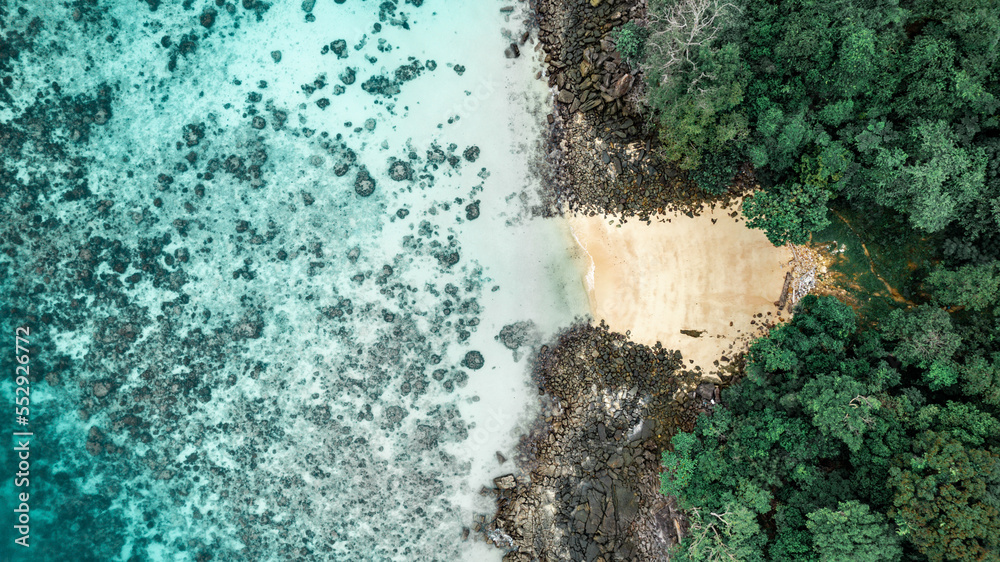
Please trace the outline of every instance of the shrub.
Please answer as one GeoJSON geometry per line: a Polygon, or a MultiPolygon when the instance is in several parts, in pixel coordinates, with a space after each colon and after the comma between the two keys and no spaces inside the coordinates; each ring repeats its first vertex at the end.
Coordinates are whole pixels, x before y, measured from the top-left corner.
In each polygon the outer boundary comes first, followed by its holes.
{"type": "Polygon", "coordinates": [[[704,154],[700,166],[689,173],[689,178],[695,182],[702,191],[713,195],[721,195],[727,192],[737,171],[737,167],[741,160],[737,152],[732,149],[720,152],[709,152],[704,154]]]}
{"type": "Polygon", "coordinates": [[[646,41],[648,37],[648,30],[631,21],[629,21],[617,30],[613,31],[611,35],[620,54],[633,66],[641,60],[646,41]]]}

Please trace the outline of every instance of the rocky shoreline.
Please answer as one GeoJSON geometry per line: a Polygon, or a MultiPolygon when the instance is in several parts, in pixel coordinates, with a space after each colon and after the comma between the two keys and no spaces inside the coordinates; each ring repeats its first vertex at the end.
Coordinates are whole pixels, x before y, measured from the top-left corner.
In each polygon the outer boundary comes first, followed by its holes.
{"type": "Polygon", "coordinates": [[[702,383],[695,391],[685,391],[696,379],[696,374],[682,371],[678,352],[637,344],[603,326],[578,325],[564,332],[552,347],[543,346],[534,359],[533,377],[543,395],[543,412],[531,433],[522,437],[517,454],[518,473],[499,476],[494,480],[495,488],[483,491],[496,496],[497,513],[492,520],[480,519],[475,527],[482,537],[507,551],[504,561],[604,560],[667,560],[667,549],[676,542],[683,526],[682,517],[659,491],[659,454],[677,427],[691,428],[697,413],[711,407],[718,396],[715,385],[702,383]]]}
{"type": "Polygon", "coordinates": [[[663,162],[657,153],[658,145],[655,130],[639,112],[647,90],[640,70],[621,58],[609,33],[629,21],[643,21],[646,14],[645,2],[633,0],[532,0],[534,19],[528,23],[537,28],[538,39],[544,52],[545,73],[555,98],[553,112],[548,115],[549,129],[546,156],[550,166],[546,177],[550,190],[545,212],[550,215],[566,212],[613,215],[621,221],[634,217],[647,222],[654,215],[677,211],[697,213],[706,205],[727,204],[754,184],[755,179],[748,167],[740,170],[730,194],[709,198],[681,172],[663,162]]]}
{"type": "MultiPolygon", "coordinates": [[[[708,382],[699,384],[700,374],[684,370],[679,352],[638,344],[601,326],[578,325],[565,331],[552,346],[542,346],[533,359],[533,374],[544,408],[532,431],[522,437],[516,455],[517,471],[494,478],[494,486],[481,492],[495,496],[497,512],[492,518],[478,516],[474,528],[479,537],[506,551],[504,561],[666,561],[669,547],[681,539],[685,519],[659,491],[660,454],[677,429],[690,429],[699,412],[710,410],[719,400],[718,388],[708,382]]],[[[536,28],[555,102],[548,121],[545,216],[570,213],[611,215],[622,222],[634,217],[647,222],[655,215],[678,211],[696,214],[707,205],[726,205],[754,184],[749,170],[742,170],[730,195],[709,199],[676,170],[664,164],[656,153],[656,138],[639,113],[645,88],[640,71],[622,59],[608,33],[626,22],[645,18],[645,2],[632,0],[530,0],[533,16],[528,27],[536,28]]]]}

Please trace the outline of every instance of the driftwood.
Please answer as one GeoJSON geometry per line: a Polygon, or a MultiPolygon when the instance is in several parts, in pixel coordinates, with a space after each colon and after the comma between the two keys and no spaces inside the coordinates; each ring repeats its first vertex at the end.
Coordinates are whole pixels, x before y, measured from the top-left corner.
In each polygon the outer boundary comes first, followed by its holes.
{"type": "Polygon", "coordinates": [[[779,312],[783,310],[788,300],[789,295],[791,290],[792,278],[792,272],[786,272],[783,288],[778,303],[778,308],[779,312]]]}

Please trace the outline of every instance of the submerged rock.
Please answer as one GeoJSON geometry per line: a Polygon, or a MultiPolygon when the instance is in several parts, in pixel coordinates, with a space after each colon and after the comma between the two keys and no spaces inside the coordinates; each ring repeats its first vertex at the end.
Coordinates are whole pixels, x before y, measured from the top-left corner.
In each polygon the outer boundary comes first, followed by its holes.
{"type": "Polygon", "coordinates": [[[474,202],[469,204],[465,207],[466,215],[466,219],[471,221],[477,219],[480,215],[480,210],[479,206],[480,202],[478,200],[474,202]]]}
{"type": "Polygon", "coordinates": [[[337,57],[342,59],[347,58],[348,54],[347,49],[347,44],[345,40],[341,39],[337,39],[332,42],[329,47],[332,52],[337,55],[337,57]]]}
{"type": "Polygon", "coordinates": [[[480,150],[478,146],[473,145],[465,149],[463,156],[467,161],[471,162],[475,162],[478,158],[480,154],[480,150]]]}
{"type": "Polygon", "coordinates": [[[395,181],[404,181],[412,179],[412,169],[406,161],[396,160],[390,163],[389,172],[390,177],[395,181]]]}
{"type": "Polygon", "coordinates": [[[483,356],[480,352],[474,350],[466,353],[466,354],[461,364],[465,367],[474,370],[481,369],[485,363],[483,356]]]}
{"type": "Polygon", "coordinates": [[[380,75],[371,77],[362,84],[362,89],[367,92],[373,95],[380,95],[386,97],[390,97],[400,94],[400,90],[399,83],[384,76],[380,75]]]}
{"type": "Polygon", "coordinates": [[[211,28],[214,24],[217,16],[217,12],[214,8],[209,8],[202,13],[200,17],[200,22],[202,26],[206,28],[211,28]]]}
{"type": "Polygon", "coordinates": [[[440,148],[436,146],[432,146],[432,148],[427,150],[426,157],[428,162],[435,165],[443,163],[447,160],[447,156],[440,148]]]}
{"type": "Polygon", "coordinates": [[[532,336],[535,329],[535,324],[530,321],[522,321],[504,326],[496,337],[507,349],[516,350],[527,343],[532,336]]]}
{"type": "Polygon", "coordinates": [[[376,183],[367,170],[366,167],[362,166],[357,173],[354,184],[355,190],[358,195],[362,197],[367,197],[373,194],[376,187],[376,183]]]}

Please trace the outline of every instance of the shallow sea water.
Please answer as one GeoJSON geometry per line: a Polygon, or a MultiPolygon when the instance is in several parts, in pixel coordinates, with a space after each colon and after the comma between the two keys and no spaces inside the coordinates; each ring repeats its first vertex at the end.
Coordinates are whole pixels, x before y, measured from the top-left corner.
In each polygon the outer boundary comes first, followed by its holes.
{"type": "MultiPolygon", "coordinates": [[[[499,560],[501,551],[461,535],[477,513],[492,512],[491,500],[477,491],[513,466],[498,464],[496,450],[508,456],[538,408],[526,358],[546,338],[588,312],[571,236],[563,222],[530,218],[539,187],[534,174],[549,93],[535,75],[530,42],[513,61],[502,50],[523,28],[524,13],[502,14],[500,2],[240,2],[78,2],[67,4],[39,0],[5,7],[4,22],[26,38],[3,72],[13,78],[0,103],[3,159],[0,215],[5,221],[0,276],[4,334],[23,324],[33,328],[31,547],[16,546],[8,529],[1,551],[8,560],[499,560]]],[[[18,490],[6,476],[0,492],[7,522],[18,490]]],[[[5,377],[1,397],[13,408],[14,384],[5,377]]],[[[17,467],[12,446],[2,449],[4,470],[17,467]]]]}

